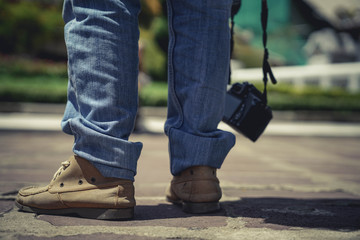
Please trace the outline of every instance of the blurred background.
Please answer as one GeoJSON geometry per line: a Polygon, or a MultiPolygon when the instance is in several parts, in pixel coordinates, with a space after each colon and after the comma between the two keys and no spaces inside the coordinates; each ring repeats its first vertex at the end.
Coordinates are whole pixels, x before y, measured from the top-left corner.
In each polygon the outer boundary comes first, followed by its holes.
{"type": "MultiPolygon", "coordinates": [[[[360,0],[268,0],[269,10],[268,37],[268,47],[270,51],[270,62],[279,83],[269,87],[269,104],[275,110],[314,113],[323,116],[331,116],[331,120],[352,121],[360,121],[360,0]]],[[[67,86],[66,51],[63,38],[62,0],[0,0],[0,103],[2,110],[11,103],[27,102],[42,103],[65,103],[67,86]]],[[[168,35],[167,31],[166,0],[142,0],[142,11],[139,17],[140,31],[140,72],[139,78],[140,86],[140,106],[167,106],[167,74],[166,63],[168,35]]],[[[260,19],[261,1],[242,0],[242,6],[235,18],[235,44],[232,65],[232,81],[251,81],[262,91],[262,73],[260,69],[263,55],[262,34],[260,19]]]]}

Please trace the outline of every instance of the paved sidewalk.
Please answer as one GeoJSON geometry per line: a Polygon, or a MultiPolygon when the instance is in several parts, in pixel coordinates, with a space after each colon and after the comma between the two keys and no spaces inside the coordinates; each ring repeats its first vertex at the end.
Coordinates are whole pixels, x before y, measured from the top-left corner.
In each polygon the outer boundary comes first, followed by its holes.
{"type": "Polygon", "coordinates": [[[307,135],[293,136],[266,134],[255,144],[238,135],[236,145],[229,155],[219,173],[223,194],[221,211],[213,214],[197,215],[185,214],[177,207],[167,203],[164,198],[164,191],[170,179],[166,137],[156,132],[133,135],[131,141],[142,141],[144,146],[135,183],[137,204],[134,221],[102,221],[68,217],[40,215],[18,212],[14,207],[13,201],[19,188],[28,185],[42,185],[47,183],[63,161],[71,155],[72,137],[57,131],[23,131],[5,130],[0,132],[0,239],[141,239],[302,239],[360,239],[360,138],[347,136],[325,137],[307,135]]]}

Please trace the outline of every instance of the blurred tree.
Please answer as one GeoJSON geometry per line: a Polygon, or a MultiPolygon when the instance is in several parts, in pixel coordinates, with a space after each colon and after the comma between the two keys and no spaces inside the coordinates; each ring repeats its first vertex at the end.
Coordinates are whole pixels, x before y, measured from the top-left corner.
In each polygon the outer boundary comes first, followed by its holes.
{"type": "MultiPolygon", "coordinates": [[[[17,54],[34,56],[38,56],[43,54],[52,55],[47,53],[51,48],[46,48],[49,42],[58,43],[57,47],[64,49],[63,45],[63,26],[64,24],[61,17],[61,5],[55,1],[51,3],[51,1],[12,1],[0,0],[0,52],[7,54],[17,54]]],[[[59,53],[63,55],[66,53],[59,53]]]]}
{"type": "Polygon", "coordinates": [[[162,6],[160,1],[156,0],[141,0],[141,11],[139,15],[139,26],[148,29],[152,26],[151,25],[152,21],[154,18],[163,14],[163,11],[162,6]]]}
{"type": "Polygon", "coordinates": [[[144,57],[143,62],[144,70],[156,81],[167,81],[167,55],[168,37],[166,0],[141,0],[142,6],[142,10],[139,16],[139,23],[142,33],[143,33],[140,37],[144,45],[144,57]]]}
{"type": "MultiPolygon", "coordinates": [[[[62,18],[62,0],[0,0],[0,53],[11,55],[21,55],[56,60],[66,61],[66,51],[63,34],[63,30],[64,24],[62,18]]],[[[141,4],[142,10],[139,15],[140,37],[145,47],[144,52],[144,70],[151,75],[155,81],[166,81],[167,70],[166,69],[166,59],[168,36],[167,27],[166,4],[166,0],[141,0],[141,4]]]]}

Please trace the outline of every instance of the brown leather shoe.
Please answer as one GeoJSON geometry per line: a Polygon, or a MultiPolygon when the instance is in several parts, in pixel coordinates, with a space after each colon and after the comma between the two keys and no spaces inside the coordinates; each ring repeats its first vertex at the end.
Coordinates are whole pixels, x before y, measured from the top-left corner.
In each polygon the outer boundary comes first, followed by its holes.
{"type": "Polygon", "coordinates": [[[77,156],[73,156],[69,160],[62,163],[62,166],[55,174],[49,185],[42,187],[27,187],[20,190],[16,199],[16,206],[22,211],[40,214],[63,215],[70,215],[88,218],[107,220],[128,219],[133,218],[135,202],[134,195],[134,187],[132,181],[118,178],[109,178],[103,177],[97,169],[89,161],[77,156]]]}
{"type": "Polygon", "coordinates": [[[167,201],[171,202],[175,204],[181,204],[185,212],[194,213],[206,213],[216,211],[220,209],[219,201],[222,195],[220,186],[219,185],[219,181],[216,175],[216,169],[206,166],[195,166],[184,170],[179,176],[174,176],[169,187],[168,187],[166,191],[166,195],[167,201]]]}

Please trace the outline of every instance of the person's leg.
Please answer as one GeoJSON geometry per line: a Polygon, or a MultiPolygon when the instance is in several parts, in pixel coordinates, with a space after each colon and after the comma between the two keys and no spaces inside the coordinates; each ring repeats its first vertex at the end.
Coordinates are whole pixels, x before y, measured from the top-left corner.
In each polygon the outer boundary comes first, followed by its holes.
{"type": "Polygon", "coordinates": [[[235,143],[235,136],[231,133],[217,129],[218,125],[222,118],[224,110],[226,87],[229,73],[230,51],[229,47],[230,43],[229,21],[232,0],[206,0],[202,1],[184,0],[168,0],[169,26],[170,39],[169,46],[169,65],[168,69],[169,83],[168,116],[165,126],[165,131],[169,138],[169,147],[171,172],[174,176],[166,192],[167,201],[183,204],[183,211],[194,213],[203,213],[215,211],[220,208],[219,201],[222,195],[215,169],[220,168],[226,156],[235,143]]]}
{"type": "Polygon", "coordinates": [[[229,73],[230,49],[229,19],[232,0],[206,0],[202,1],[184,0],[168,0],[169,28],[169,67],[168,71],[169,79],[168,117],[165,127],[165,131],[169,138],[171,167],[172,174],[176,175],[191,166],[204,165],[216,168],[220,168],[227,154],[235,142],[234,134],[216,129],[223,116],[226,88],[229,73]]]}
{"type": "Polygon", "coordinates": [[[105,1],[89,0],[65,0],[63,13],[65,24],[65,38],[68,54],[69,83],[68,90],[68,101],[62,124],[63,131],[75,137],[74,149],[75,156],[64,162],[51,181],[49,185],[42,187],[28,187],[20,190],[15,203],[21,210],[40,214],[75,215],[88,218],[105,219],[123,219],[132,218],[135,204],[133,182],[136,171],[137,161],[142,147],[142,143],[132,143],[128,139],[133,128],[137,107],[138,40],[139,35],[137,21],[140,8],[139,1],[131,0],[109,0],[105,1]]]}
{"type": "Polygon", "coordinates": [[[138,28],[138,13],[140,9],[139,2],[134,0],[110,1],[78,1],[66,1],[64,6],[65,38],[68,54],[68,70],[69,74],[68,101],[62,124],[63,131],[74,136],[75,141],[73,150],[75,154],[88,160],[105,176],[123,178],[134,180],[137,162],[142,147],[141,143],[134,143],[127,140],[133,129],[137,108],[138,40],[139,35],[138,28]]]}

